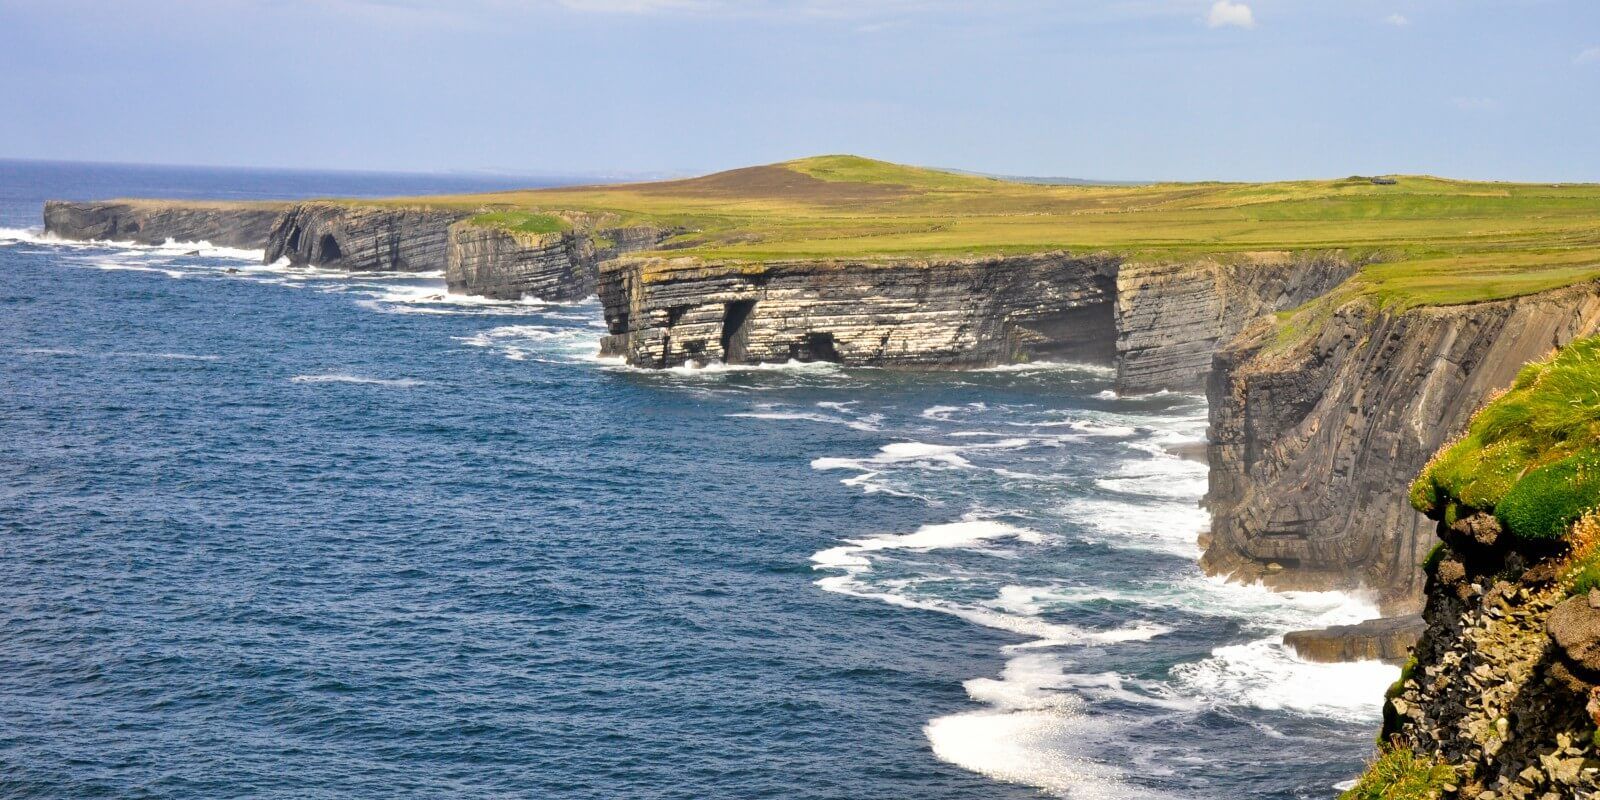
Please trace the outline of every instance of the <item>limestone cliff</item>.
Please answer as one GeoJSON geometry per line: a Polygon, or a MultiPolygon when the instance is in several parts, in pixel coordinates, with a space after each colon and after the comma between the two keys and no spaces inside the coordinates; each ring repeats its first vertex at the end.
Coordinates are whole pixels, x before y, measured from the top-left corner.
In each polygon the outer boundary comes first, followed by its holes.
{"type": "Polygon", "coordinates": [[[1405,486],[1438,447],[1461,430],[1468,419],[1493,393],[1507,386],[1522,365],[1552,348],[1600,328],[1600,286],[1587,284],[1531,296],[1472,305],[1388,311],[1360,299],[1325,309],[1298,334],[1269,318],[1261,319],[1218,353],[1207,389],[1210,403],[1210,487],[1206,500],[1214,521],[1202,563],[1211,571],[1262,580],[1277,588],[1376,588],[1389,610],[1413,610],[1420,605],[1422,582],[1417,566],[1429,546],[1433,526],[1405,502],[1405,486]]]}
{"type": "Polygon", "coordinates": [[[262,250],[287,205],[280,203],[213,203],[194,201],[179,202],[130,200],[94,202],[46,201],[42,215],[46,232],[63,239],[78,240],[128,241],[144,244],[162,244],[169,240],[180,242],[208,242],[215,246],[262,250]]]}
{"type": "Polygon", "coordinates": [[[603,228],[592,232],[582,229],[540,234],[480,226],[465,221],[451,225],[445,277],[451,291],[503,299],[518,299],[526,295],[552,301],[576,300],[595,293],[599,263],[626,253],[656,246],[668,232],[651,227],[603,228]]]}
{"type": "Polygon", "coordinates": [[[290,263],[356,271],[420,272],[446,269],[451,225],[469,216],[468,212],[374,206],[359,206],[342,203],[299,203],[290,208],[274,227],[266,247],[266,261],[288,258],[290,263]]]}
{"type": "Polygon", "coordinates": [[[631,364],[658,368],[714,361],[741,363],[826,360],[854,365],[948,367],[979,366],[1042,358],[1110,362],[1114,356],[1113,299],[1116,258],[1049,253],[1036,255],[931,261],[784,262],[755,265],[722,265],[635,258],[602,266],[599,289],[610,333],[603,346],[607,353],[625,356],[631,364]]]}
{"type": "Polygon", "coordinates": [[[1294,308],[1325,294],[1354,273],[1356,266],[1336,253],[1310,255],[1264,254],[1185,263],[1123,264],[1117,275],[1116,308],[1118,390],[1127,394],[1162,390],[1202,392],[1215,351],[1257,316],[1294,308]]]}

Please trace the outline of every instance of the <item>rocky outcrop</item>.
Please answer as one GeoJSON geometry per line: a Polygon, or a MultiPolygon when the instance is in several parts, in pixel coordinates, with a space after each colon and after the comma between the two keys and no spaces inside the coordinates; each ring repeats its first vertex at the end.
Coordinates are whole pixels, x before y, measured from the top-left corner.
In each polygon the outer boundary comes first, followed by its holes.
{"type": "Polygon", "coordinates": [[[749,363],[816,360],[885,367],[971,367],[1035,359],[1065,359],[1109,363],[1114,356],[1113,297],[1117,258],[1048,253],[1036,255],[931,261],[789,262],[747,265],[636,257],[602,266],[599,289],[610,334],[603,345],[606,353],[624,356],[632,365],[661,368],[693,363],[749,363]]]}
{"type": "Polygon", "coordinates": [[[446,278],[449,291],[510,300],[519,299],[526,295],[554,301],[576,300],[594,294],[596,279],[596,259],[589,237],[570,233],[529,234],[467,224],[458,224],[450,228],[446,278]]]}
{"type": "Polygon", "coordinates": [[[1322,629],[1295,631],[1285,634],[1282,641],[1298,655],[1308,661],[1330,663],[1377,660],[1398,664],[1408,657],[1424,628],[1424,622],[1419,614],[1375,619],[1352,625],[1334,626],[1322,629]]]}
{"type": "Polygon", "coordinates": [[[1559,547],[1506,537],[1487,547],[1441,523],[1440,532],[1447,542],[1429,569],[1424,616],[1426,627],[1411,662],[1387,697],[1382,741],[1448,764],[1457,773],[1443,797],[1502,800],[1591,797],[1600,791],[1600,758],[1594,734],[1600,713],[1600,673],[1593,671],[1595,638],[1600,635],[1600,596],[1567,597],[1570,590],[1562,578],[1566,556],[1559,547]]]}
{"type": "Polygon", "coordinates": [[[420,272],[446,269],[451,226],[469,216],[471,212],[337,203],[300,203],[291,207],[275,225],[266,245],[266,261],[271,262],[285,257],[293,264],[357,271],[420,272]]]}
{"type": "Polygon", "coordinates": [[[1260,580],[1279,589],[1378,589],[1385,608],[1402,612],[1420,607],[1422,580],[1417,567],[1430,543],[1432,525],[1406,502],[1406,485],[1446,439],[1457,434],[1491,394],[1508,386],[1523,364],[1574,338],[1600,330],[1600,285],[1586,284],[1537,295],[1472,305],[1389,311],[1360,300],[1313,311],[1312,324],[1260,319],[1217,354],[1207,391],[1210,403],[1210,486],[1206,500],[1214,518],[1203,561],[1209,571],[1260,580]],[[1307,325],[1301,334],[1279,328],[1283,324],[1307,325]]]}
{"type": "Polygon", "coordinates": [[[1211,260],[1183,263],[1123,264],[1117,275],[1116,304],[1118,391],[1125,393],[1203,390],[1215,351],[1256,317],[1294,308],[1326,293],[1353,274],[1358,267],[1338,253],[1309,255],[1267,254],[1236,256],[1227,261],[1211,260]]]}
{"type": "Polygon", "coordinates": [[[536,234],[473,225],[468,220],[451,226],[446,271],[449,291],[512,300],[528,296],[554,301],[577,300],[595,293],[599,263],[628,252],[655,247],[669,232],[649,227],[607,228],[593,233],[576,231],[536,234]]]}
{"type": "Polygon", "coordinates": [[[287,205],[282,203],[231,203],[191,201],[181,202],[131,200],[93,202],[46,201],[43,212],[45,232],[63,239],[91,241],[128,241],[155,246],[170,241],[189,243],[207,242],[215,246],[245,249],[262,249],[287,205]]]}

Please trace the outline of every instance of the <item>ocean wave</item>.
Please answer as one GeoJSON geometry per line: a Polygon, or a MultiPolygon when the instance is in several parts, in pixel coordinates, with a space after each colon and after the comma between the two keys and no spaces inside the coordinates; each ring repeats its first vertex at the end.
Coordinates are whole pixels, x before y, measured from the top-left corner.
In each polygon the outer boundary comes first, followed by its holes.
{"type": "Polygon", "coordinates": [[[296,375],[290,378],[291,383],[319,384],[324,383],[341,383],[371,385],[399,388],[407,388],[425,385],[426,381],[406,378],[396,379],[387,379],[341,373],[328,373],[326,374],[306,374],[296,375]]]}

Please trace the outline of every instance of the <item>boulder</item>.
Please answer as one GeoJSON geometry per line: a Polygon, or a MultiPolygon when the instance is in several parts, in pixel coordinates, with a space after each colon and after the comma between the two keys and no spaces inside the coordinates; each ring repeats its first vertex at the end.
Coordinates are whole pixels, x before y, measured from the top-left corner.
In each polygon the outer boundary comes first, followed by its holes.
{"type": "Polygon", "coordinates": [[[1353,625],[1335,626],[1323,629],[1295,631],[1284,635],[1284,643],[1306,660],[1325,663],[1373,660],[1395,663],[1404,662],[1426,626],[1420,614],[1373,619],[1353,625]]]}

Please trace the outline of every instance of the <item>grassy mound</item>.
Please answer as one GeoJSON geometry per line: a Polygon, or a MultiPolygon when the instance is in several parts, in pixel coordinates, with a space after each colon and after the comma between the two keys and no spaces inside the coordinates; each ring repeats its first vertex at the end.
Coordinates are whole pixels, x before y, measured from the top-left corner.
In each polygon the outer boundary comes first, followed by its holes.
{"type": "Polygon", "coordinates": [[[1107,252],[1147,261],[1243,258],[1263,254],[1339,252],[1366,265],[1348,289],[1387,306],[1458,304],[1523,295],[1600,278],[1600,185],[1512,184],[1408,176],[1258,183],[1174,183],[1139,185],[1069,185],[1030,183],[917,167],[846,155],[829,155],[739,169],[681,180],[358,202],[471,210],[480,223],[533,233],[553,232],[560,220],[604,219],[614,226],[649,225],[683,231],[664,245],[674,256],[740,266],[801,259],[846,261],[1005,255],[1063,250],[1081,253],[1107,252]]]}
{"type": "Polygon", "coordinates": [[[1355,786],[1341,795],[1339,800],[1424,800],[1441,797],[1447,786],[1455,785],[1455,770],[1442,762],[1426,758],[1404,747],[1390,747],[1383,750],[1377,759],[1370,764],[1355,786]]]}
{"type": "Polygon", "coordinates": [[[1465,509],[1492,510],[1508,531],[1527,539],[1561,538],[1581,516],[1600,505],[1600,336],[1574,342],[1544,361],[1529,364],[1519,374],[1512,388],[1477,412],[1465,436],[1436,455],[1411,487],[1411,501],[1418,510],[1450,520],[1465,509]]]}

